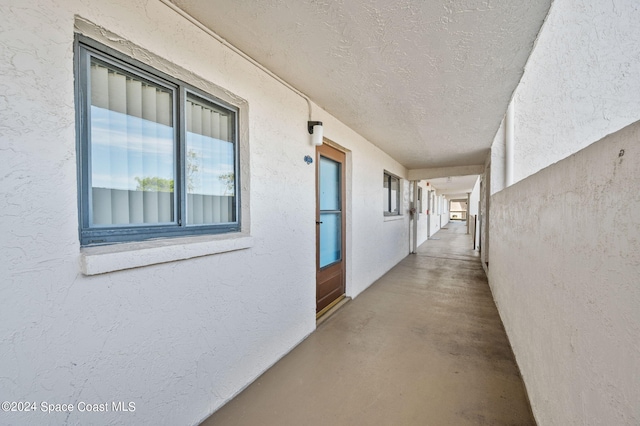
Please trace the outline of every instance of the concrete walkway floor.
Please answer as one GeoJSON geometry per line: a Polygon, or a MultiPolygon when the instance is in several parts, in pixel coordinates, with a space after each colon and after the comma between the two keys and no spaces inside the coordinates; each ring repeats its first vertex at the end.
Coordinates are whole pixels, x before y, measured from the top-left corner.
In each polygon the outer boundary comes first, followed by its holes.
{"type": "Polygon", "coordinates": [[[418,254],[408,256],[369,288],[323,323],[302,343],[240,394],[203,423],[207,425],[302,425],[306,426],[325,425],[534,425],[522,382],[477,253],[473,251],[464,223],[451,223],[419,248],[418,254]]]}

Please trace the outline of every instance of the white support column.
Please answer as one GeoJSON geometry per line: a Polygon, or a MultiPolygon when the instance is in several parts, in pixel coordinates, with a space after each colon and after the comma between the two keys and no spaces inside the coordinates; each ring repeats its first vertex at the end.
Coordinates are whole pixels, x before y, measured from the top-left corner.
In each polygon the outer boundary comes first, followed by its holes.
{"type": "Polygon", "coordinates": [[[515,115],[514,109],[515,97],[509,105],[507,111],[505,119],[505,187],[512,185],[514,181],[514,131],[515,125],[514,121],[515,115]]]}
{"type": "Polygon", "coordinates": [[[412,182],[413,186],[413,202],[412,204],[414,212],[412,216],[413,228],[412,230],[413,234],[412,249],[411,253],[416,254],[417,252],[417,245],[418,225],[417,223],[419,215],[418,206],[418,182],[419,181],[415,180],[412,182]]]}
{"type": "Polygon", "coordinates": [[[470,192],[467,192],[467,202],[466,221],[466,229],[467,227],[466,233],[467,235],[470,234],[470,213],[469,215],[470,207],[470,192]]]}
{"type": "Polygon", "coordinates": [[[426,194],[427,200],[427,208],[426,212],[427,224],[427,238],[431,238],[431,216],[433,207],[432,202],[432,193],[430,189],[431,188],[427,188],[426,194]]]}

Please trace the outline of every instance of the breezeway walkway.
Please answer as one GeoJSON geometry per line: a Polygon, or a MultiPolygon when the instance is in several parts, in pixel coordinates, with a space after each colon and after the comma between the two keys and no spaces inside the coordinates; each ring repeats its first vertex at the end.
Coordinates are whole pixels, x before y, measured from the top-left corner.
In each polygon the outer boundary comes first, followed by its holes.
{"type": "Polygon", "coordinates": [[[203,425],[350,425],[534,425],[522,382],[477,253],[471,249],[472,244],[464,223],[451,223],[420,247],[417,255],[409,255],[368,289],[319,326],[315,332],[238,396],[205,421],[203,425]]]}

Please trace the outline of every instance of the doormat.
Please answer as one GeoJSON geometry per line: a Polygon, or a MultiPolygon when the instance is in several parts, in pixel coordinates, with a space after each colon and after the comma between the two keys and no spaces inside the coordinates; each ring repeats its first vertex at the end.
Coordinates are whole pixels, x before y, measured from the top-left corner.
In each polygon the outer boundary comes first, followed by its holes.
{"type": "Polygon", "coordinates": [[[444,227],[440,229],[444,230],[448,230],[450,228],[444,227]]]}
{"type": "Polygon", "coordinates": [[[436,238],[430,237],[429,240],[440,240],[440,238],[436,238]]]}

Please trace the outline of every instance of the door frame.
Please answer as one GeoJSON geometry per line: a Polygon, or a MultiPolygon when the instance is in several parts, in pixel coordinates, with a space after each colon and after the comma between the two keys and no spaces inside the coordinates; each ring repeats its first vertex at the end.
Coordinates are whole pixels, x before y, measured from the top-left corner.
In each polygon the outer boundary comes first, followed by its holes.
{"type": "Polygon", "coordinates": [[[316,162],[315,175],[315,196],[316,204],[315,209],[316,231],[316,291],[318,288],[318,282],[321,271],[327,273],[332,273],[332,269],[341,269],[342,277],[342,289],[341,294],[324,307],[318,310],[318,297],[316,292],[316,314],[317,318],[321,316],[329,310],[344,298],[346,294],[347,274],[347,260],[346,243],[347,237],[346,233],[347,213],[347,193],[346,189],[347,171],[347,151],[325,139],[322,145],[316,147],[315,158],[316,162]],[[327,266],[321,270],[320,266],[320,209],[319,178],[320,158],[321,156],[340,163],[341,164],[340,171],[341,175],[340,190],[341,225],[340,229],[341,237],[341,261],[327,266]],[[327,148],[336,151],[336,154],[321,151],[327,148]],[[340,264],[340,268],[336,267],[340,264]]]}

